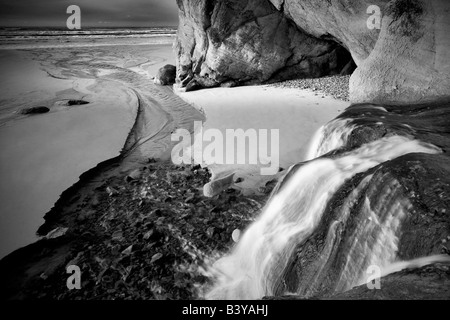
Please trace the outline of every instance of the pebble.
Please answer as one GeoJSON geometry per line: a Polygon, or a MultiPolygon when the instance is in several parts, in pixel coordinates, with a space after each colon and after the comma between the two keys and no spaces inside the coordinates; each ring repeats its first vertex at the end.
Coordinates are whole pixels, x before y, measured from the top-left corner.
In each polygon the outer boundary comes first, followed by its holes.
{"type": "Polygon", "coordinates": [[[25,115],[32,114],[37,114],[46,113],[50,111],[50,109],[44,106],[38,106],[40,107],[35,107],[25,108],[21,110],[20,109],[20,113],[25,115]]]}
{"type": "Polygon", "coordinates": [[[232,234],[232,238],[235,243],[237,243],[239,240],[241,235],[241,231],[239,229],[235,229],[232,234]]]}
{"type": "Polygon", "coordinates": [[[153,255],[151,259],[150,264],[151,264],[155,262],[163,257],[163,254],[159,253],[158,253],[154,255],[153,255]]]}
{"type": "Polygon", "coordinates": [[[152,228],[151,230],[146,233],[145,234],[143,237],[144,241],[145,240],[151,239],[150,238],[153,234],[154,232],[152,228]]]}
{"type": "Polygon", "coordinates": [[[106,191],[111,197],[114,196],[118,195],[120,193],[117,190],[111,187],[107,187],[106,190],[106,191]]]}
{"type": "Polygon", "coordinates": [[[214,234],[215,230],[215,228],[213,227],[211,227],[207,229],[207,236],[210,238],[212,238],[214,234]]]}
{"type": "Polygon", "coordinates": [[[44,238],[47,239],[53,239],[58,238],[64,235],[65,235],[68,230],[68,228],[61,227],[57,227],[59,228],[54,229],[47,234],[44,238]]]}
{"type": "Polygon", "coordinates": [[[123,255],[129,255],[131,254],[133,249],[133,245],[131,245],[124,250],[122,252],[123,255]]]}

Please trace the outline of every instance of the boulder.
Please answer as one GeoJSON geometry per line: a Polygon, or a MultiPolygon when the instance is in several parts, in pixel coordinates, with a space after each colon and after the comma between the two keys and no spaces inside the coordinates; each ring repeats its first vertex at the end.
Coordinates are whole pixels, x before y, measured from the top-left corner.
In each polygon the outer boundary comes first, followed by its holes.
{"type": "Polygon", "coordinates": [[[172,65],[168,64],[163,67],[159,69],[157,74],[154,80],[154,83],[160,85],[172,85],[175,83],[176,73],[176,67],[172,65]]]}

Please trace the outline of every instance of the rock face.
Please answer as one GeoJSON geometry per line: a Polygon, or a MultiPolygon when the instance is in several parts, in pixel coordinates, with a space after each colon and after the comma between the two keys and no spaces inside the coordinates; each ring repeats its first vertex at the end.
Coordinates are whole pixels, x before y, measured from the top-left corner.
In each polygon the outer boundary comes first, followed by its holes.
{"type": "Polygon", "coordinates": [[[351,79],[350,86],[350,93],[353,102],[371,101],[378,103],[410,103],[430,101],[450,95],[450,39],[448,35],[450,31],[450,2],[443,0],[425,1],[411,0],[391,1],[384,9],[385,13],[382,23],[381,32],[373,50],[367,59],[361,63],[351,79]]]}
{"type": "Polygon", "coordinates": [[[176,67],[172,65],[168,64],[161,68],[159,70],[154,80],[154,83],[160,85],[171,85],[175,83],[176,73],[176,67]]]}
{"type": "Polygon", "coordinates": [[[205,87],[213,87],[222,84],[226,86],[274,81],[297,77],[316,77],[339,73],[351,59],[347,51],[335,42],[318,39],[303,32],[290,20],[267,0],[197,1],[179,0],[180,18],[177,47],[178,58],[177,65],[178,70],[177,79],[181,87],[185,87],[189,90],[205,87]]]}
{"type": "MultiPolygon", "coordinates": [[[[345,292],[336,294],[329,297],[315,297],[320,299],[335,300],[431,300],[450,300],[450,264],[448,263],[436,263],[417,268],[407,268],[401,271],[390,274],[381,278],[379,289],[370,288],[366,285],[362,285],[345,292]]],[[[284,296],[280,297],[264,297],[268,300],[297,300],[303,298],[296,296],[284,296]]]]}
{"type": "Polygon", "coordinates": [[[447,35],[450,31],[450,3],[445,0],[426,1],[422,0],[338,0],[334,1],[296,0],[233,0],[229,1],[177,0],[180,10],[180,22],[177,45],[178,59],[178,70],[177,79],[181,87],[196,88],[235,84],[251,84],[292,78],[315,77],[337,73],[350,61],[343,48],[347,49],[358,67],[351,78],[350,89],[352,102],[401,103],[424,101],[450,96],[450,41],[447,35]]]}
{"type": "Polygon", "coordinates": [[[89,102],[88,101],[80,100],[69,100],[67,103],[68,106],[81,105],[89,104],[89,102]]]}
{"type": "Polygon", "coordinates": [[[430,300],[450,300],[450,264],[434,264],[416,269],[407,269],[381,278],[379,290],[371,290],[365,285],[360,286],[346,292],[335,295],[329,298],[333,300],[430,300]]]}

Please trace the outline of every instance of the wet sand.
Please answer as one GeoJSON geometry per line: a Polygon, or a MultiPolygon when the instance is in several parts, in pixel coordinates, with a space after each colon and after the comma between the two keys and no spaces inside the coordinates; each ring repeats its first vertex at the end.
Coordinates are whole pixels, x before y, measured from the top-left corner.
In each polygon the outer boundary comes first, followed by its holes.
{"type": "MultiPolygon", "coordinates": [[[[76,182],[80,175],[103,161],[119,155],[136,120],[140,103],[135,88],[135,81],[148,83],[158,68],[167,63],[175,63],[171,44],[114,45],[104,43],[91,47],[73,47],[45,46],[34,44],[25,50],[0,50],[1,89],[0,106],[0,204],[0,257],[37,239],[36,230],[44,222],[43,217],[51,208],[62,192],[76,182]],[[50,113],[28,116],[16,114],[22,107],[45,106],[50,109],[50,113]],[[85,105],[66,106],[69,99],[81,99],[91,102],[85,105]]],[[[162,123],[166,121],[153,117],[155,122],[162,123]]]]}
{"type": "MultiPolygon", "coordinates": [[[[149,158],[170,159],[170,153],[176,142],[171,141],[171,133],[182,127],[193,131],[194,121],[207,119],[204,129],[217,129],[222,132],[228,129],[278,129],[280,133],[279,155],[281,167],[286,168],[302,159],[309,139],[319,127],[339,114],[349,103],[319,96],[304,90],[258,86],[225,89],[221,88],[174,95],[171,87],[161,87],[153,84],[152,77],[160,67],[168,63],[176,63],[171,44],[147,43],[142,39],[129,42],[121,40],[114,45],[103,41],[62,44],[34,44],[20,50],[0,50],[1,89],[0,110],[0,175],[2,179],[0,183],[0,234],[1,238],[0,257],[37,239],[36,231],[44,221],[42,216],[52,208],[62,192],[78,181],[78,177],[101,162],[122,154],[120,172],[124,172],[149,158]],[[48,106],[50,113],[25,117],[16,113],[22,107],[48,106]],[[80,106],[66,106],[69,99],[83,99],[91,103],[80,106]],[[187,103],[202,111],[203,115],[187,103]]],[[[235,178],[243,177],[244,181],[235,187],[246,192],[252,192],[274,177],[270,176],[260,177],[259,166],[210,166],[218,186],[207,184],[204,190],[212,189],[211,194],[234,183],[235,178]]],[[[115,170],[108,170],[110,176],[115,170]]]]}

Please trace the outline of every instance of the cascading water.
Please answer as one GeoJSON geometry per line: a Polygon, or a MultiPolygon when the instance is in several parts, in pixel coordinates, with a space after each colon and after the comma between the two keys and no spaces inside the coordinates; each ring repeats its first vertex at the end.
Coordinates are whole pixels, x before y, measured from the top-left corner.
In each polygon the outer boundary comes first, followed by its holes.
{"type": "MultiPolygon", "coordinates": [[[[397,256],[398,244],[398,233],[402,221],[412,206],[408,199],[401,197],[398,191],[403,187],[395,180],[389,184],[384,185],[382,189],[376,191],[382,196],[379,200],[373,203],[366,195],[364,198],[363,205],[359,210],[359,221],[361,222],[349,236],[346,240],[349,249],[342,253],[346,256],[345,264],[339,276],[335,289],[336,292],[342,292],[350,289],[358,284],[366,282],[367,276],[366,272],[370,266],[376,266],[380,268],[385,268],[386,266],[395,262],[397,256]]],[[[351,206],[343,207],[347,214],[341,217],[343,221],[348,218],[351,206]]]]}
{"type": "Polygon", "coordinates": [[[385,267],[381,271],[381,277],[383,277],[393,273],[398,272],[405,269],[419,268],[435,263],[450,263],[450,255],[432,255],[434,256],[423,257],[415,259],[408,261],[401,261],[390,264],[385,267]]]}
{"type": "MultiPolygon", "coordinates": [[[[271,199],[259,217],[248,229],[232,252],[215,263],[211,270],[217,279],[212,289],[207,293],[206,298],[213,299],[257,299],[267,295],[274,295],[291,256],[297,246],[307,240],[317,227],[321,220],[326,207],[331,198],[347,180],[380,164],[409,153],[416,152],[435,154],[442,151],[435,146],[400,136],[392,136],[365,145],[355,150],[345,153],[334,159],[321,158],[306,163],[297,170],[271,199]]],[[[382,219],[373,214],[371,204],[366,202],[366,215],[375,222],[354,235],[356,246],[363,246],[364,248],[350,248],[347,264],[338,283],[344,289],[361,281],[361,272],[352,273],[345,270],[361,269],[357,265],[361,263],[359,256],[351,252],[364,253],[364,264],[378,262],[382,267],[394,262],[396,250],[395,234],[405,209],[407,205],[400,205],[387,213],[382,219]],[[358,244],[358,237],[365,237],[375,229],[376,236],[363,241],[368,242],[358,244]]],[[[352,129],[339,127],[349,123],[345,119],[331,125],[333,131],[338,129],[336,134],[322,128],[322,134],[333,141],[328,142],[322,137],[317,148],[312,144],[316,156],[329,152],[334,148],[342,146],[352,129]]],[[[366,177],[353,192],[354,198],[366,185],[370,177],[366,177]]],[[[326,248],[321,255],[326,260],[326,248]]],[[[332,236],[334,226],[332,225],[329,230],[332,236]]],[[[340,215],[346,214],[344,209],[340,215]]]]}
{"type": "Polygon", "coordinates": [[[304,157],[303,161],[308,161],[319,157],[333,150],[339,149],[345,145],[348,137],[350,133],[354,130],[354,126],[351,124],[351,120],[347,119],[336,119],[331,121],[327,124],[319,128],[314,135],[309,145],[308,150],[304,157]]]}

